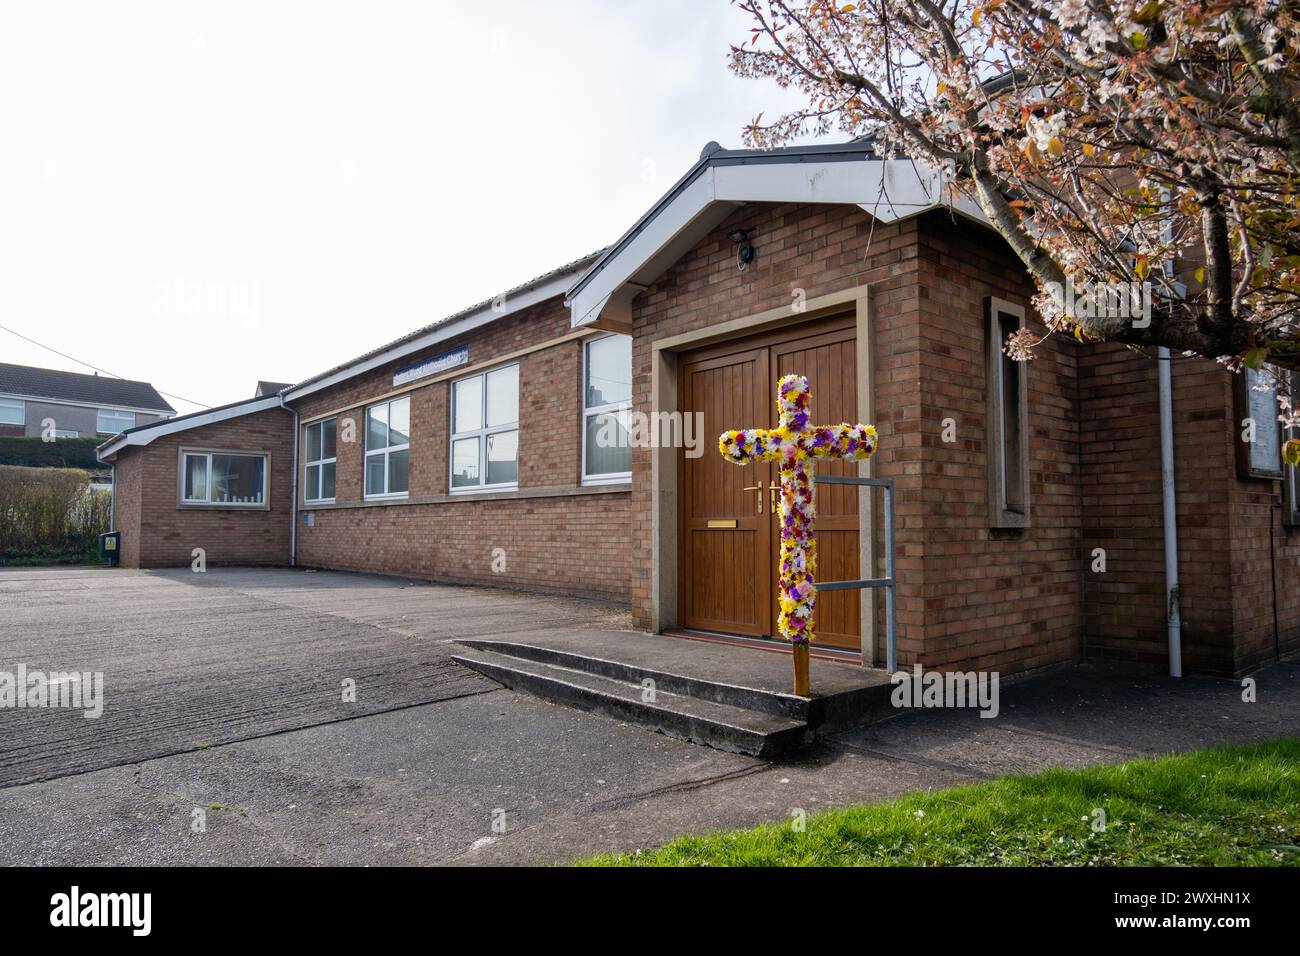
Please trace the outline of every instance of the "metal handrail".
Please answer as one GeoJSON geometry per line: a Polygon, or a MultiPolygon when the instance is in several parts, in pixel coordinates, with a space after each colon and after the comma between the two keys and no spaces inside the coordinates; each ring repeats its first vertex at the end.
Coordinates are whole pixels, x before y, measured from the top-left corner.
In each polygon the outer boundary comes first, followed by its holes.
{"type": "MultiPolygon", "coordinates": [[[[814,474],[813,478],[816,483],[879,487],[884,490],[885,577],[868,579],[819,583],[814,584],[817,591],[831,591],[882,588],[886,590],[887,669],[891,674],[897,671],[896,622],[895,612],[896,590],[894,518],[894,479],[846,476],[822,476],[814,474]]],[[[864,645],[862,652],[862,666],[871,666],[872,662],[867,659],[867,651],[864,645]]]]}

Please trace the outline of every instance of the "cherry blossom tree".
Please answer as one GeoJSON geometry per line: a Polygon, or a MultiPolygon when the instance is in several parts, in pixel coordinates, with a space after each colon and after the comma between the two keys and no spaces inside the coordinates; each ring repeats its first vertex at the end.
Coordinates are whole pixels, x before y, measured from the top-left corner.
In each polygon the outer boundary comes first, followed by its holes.
{"type": "MultiPolygon", "coordinates": [[[[1168,348],[1217,360],[1231,367],[1300,368],[1300,0],[869,0],[853,3],[742,0],[737,5],[753,20],[749,38],[731,50],[730,68],[741,77],[770,79],[800,92],[807,105],[766,123],[761,115],[745,130],[750,145],[774,146],[798,136],[836,132],[874,139],[879,150],[946,171],[953,187],[974,200],[1026,267],[1040,290],[1034,304],[1049,334],[1168,348]],[[1121,309],[1080,308],[1069,290],[1078,286],[1150,289],[1154,306],[1148,323],[1121,309]]],[[[1040,336],[1022,329],[1005,346],[1017,358],[1030,358],[1040,336]]]]}

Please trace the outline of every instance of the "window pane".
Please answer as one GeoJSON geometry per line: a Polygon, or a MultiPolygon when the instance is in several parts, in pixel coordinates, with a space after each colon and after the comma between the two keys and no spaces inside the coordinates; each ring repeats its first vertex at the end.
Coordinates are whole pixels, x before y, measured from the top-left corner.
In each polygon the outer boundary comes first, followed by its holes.
{"type": "Polygon", "coordinates": [[[311,465],[307,467],[305,482],[305,496],[307,500],[315,500],[321,497],[319,490],[320,472],[320,465],[311,465]]]}
{"type": "Polygon", "coordinates": [[[387,447],[388,427],[387,423],[388,407],[386,404],[372,407],[367,412],[367,425],[366,446],[367,450],[381,449],[387,447]]]}
{"type": "Polygon", "coordinates": [[[331,462],[321,466],[321,492],[319,497],[323,499],[333,499],[335,496],[335,484],[336,464],[331,462]]]}
{"type": "Polygon", "coordinates": [[[614,335],[589,343],[587,347],[587,363],[586,404],[590,407],[631,400],[631,337],[621,335],[614,335]]]}
{"type": "Polygon", "coordinates": [[[211,502],[263,504],[263,480],[265,459],[259,456],[212,454],[211,459],[211,502]]]}
{"type": "Polygon", "coordinates": [[[1247,392],[1248,414],[1254,425],[1254,442],[1249,449],[1251,466],[1263,472],[1277,473],[1281,466],[1280,449],[1285,437],[1279,420],[1278,389],[1278,380],[1263,369],[1257,371],[1248,367],[1243,370],[1247,392]]]}
{"type": "Polygon", "coordinates": [[[385,493],[385,454],[369,455],[366,460],[366,470],[365,493],[369,495],[385,493]]]}
{"type": "MultiPolygon", "coordinates": [[[[1024,437],[1021,432],[1020,379],[1023,364],[1013,360],[1003,352],[1001,357],[1002,415],[1004,504],[1007,510],[1019,512],[1024,509],[1024,474],[1022,466],[1022,444],[1024,437]]],[[[1001,342],[1018,329],[1020,324],[1018,317],[999,314],[1001,342]]]]}
{"type": "Polygon", "coordinates": [[[487,416],[486,426],[490,428],[496,426],[516,423],[518,419],[518,404],[519,392],[518,365],[487,373],[487,416]]]}
{"type": "Polygon", "coordinates": [[[0,399],[0,423],[22,425],[25,417],[25,406],[23,401],[0,399]]]}
{"type": "Polygon", "coordinates": [[[322,458],[330,459],[336,457],[336,419],[330,419],[321,423],[322,435],[321,446],[322,458]]]}
{"type": "Polygon", "coordinates": [[[631,472],[631,450],[628,433],[629,413],[625,409],[614,413],[589,416],[586,420],[585,436],[586,456],[586,475],[593,476],[631,472]]]}
{"type": "Polygon", "coordinates": [[[308,427],[306,431],[307,444],[306,453],[306,461],[315,461],[321,459],[321,430],[320,425],[315,424],[308,427]]]}
{"type": "Polygon", "coordinates": [[[475,437],[454,441],[452,447],[452,487],[457,488],[479,485],[479,439],[475,437]]]}
{"type": "Polygon", "coordinates": [[[99,410],[97,416],[97,431],[106,434],[115,434],[135,426],[135,413],[114,411],[115,410],[99,410]]]}
{"type": "Polygon", "coordinates": [[[205,501],[207,497],[207,465],[206,456],[198,455],[185,455],[185,462],[184,499],[194,501],[205,501]]]}
{"type": "Polygon", "coordinates": [[[517,463],[518,435],[517,430],[492,434],[487,437],[487,471],[486,484],[513,483],[517,481],[518,469],[517,463]]]}
{"type": "Polygon", "coordinates": [[[389,446],[409,444],[410,424],[410,398],[403,398],[392,401],[390,407],[389,446]]]}
{"type": "Polygon", "coordinates": [[[454,433],[461,433],[475,430],[482,427],[482,392],[483,378],[476,377],[454,383],[454,433]]]}
{"type": "Polygon", "coordinates": [[[408,491],[409,453],[408,449],[389,453],[388,476],[388,493],[404,493],[408,491]]]}

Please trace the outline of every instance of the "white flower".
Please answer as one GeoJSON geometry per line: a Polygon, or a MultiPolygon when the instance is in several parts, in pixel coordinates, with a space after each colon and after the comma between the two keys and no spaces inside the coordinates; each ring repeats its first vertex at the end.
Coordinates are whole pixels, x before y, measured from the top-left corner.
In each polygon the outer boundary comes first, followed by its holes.
{"type": "Polygon", "coordinates": [[[1103,102],[1113,97],[1122,100],[1125,89],[1123,85],[1108,78],[1101,81],[1098,85],[1096,91],[1098,97],[1103,102]]]}
{"type": "Polygon", "coordinates": [[[1089,15],[1089,11],[1086,0],[1059,0],[1053,13],[1054,18],[1063,26],[1068,27],[1078,26],[1084,23],[1089,15]]]}
{"type": "Polygon", "coordinates": [[[1118,38],[1118,34],[1110,24],[1099,18],[1095,18],[1088,25],[1082,35],[1092,49],[1099,52],[1105,49],[1107,43],[1116,42],[1118,38]]]}
{"type": "Polygon", "coordinates": [[[1038,149],[1042,151],[1047,151],[1052,141],[1058,138],[1064,127],[1066,117],[1064,113],[1057,113],[1047,117],[1031,117],[1028,122],[1028,132],[1038,149]]]}

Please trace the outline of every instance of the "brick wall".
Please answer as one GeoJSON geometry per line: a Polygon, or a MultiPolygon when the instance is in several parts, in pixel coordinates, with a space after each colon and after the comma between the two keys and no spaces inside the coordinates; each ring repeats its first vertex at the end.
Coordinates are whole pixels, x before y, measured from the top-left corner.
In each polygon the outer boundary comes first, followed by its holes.
{"type": "Polygon", "coordinates": [[[161,567],[190,565],[194,548],[204,548],[208,565],[287,565],[290,558],[292,455],[292,415],[279,409],[273,409],[164,436],[145,446],[128,446],[117,455],[117,528],[123,532],[123,564],[130,567],[161,567]],[[180,507],[178,499],[178,458],[180,449],[263,451],[269,454],[268,509],[208,508],[180,507]]]}
{"type": "MultiPolygon", "coordinates": [[[[988,344],[985,323],[985,299],[991,295],[1027,308],[1032,291],[1022,267],[1006,247],[978,226],[935,212],[921,218],[918,229],[919,327],[915,341],[898,346],[912,349],[920,382],[919,413],[908,424],[907,441],[920,445],[918,480],[913,480],[904,520],[920,549],[921,620],[908,628],[907,657],[932,668],[993,669],[1009,674],[1079,658],[1084,604],[1079,586],[1080,550],[1079,428],[1076,405],[1078,364],[1072,343],[1050,337],[1022,369],[1028,388],[1029,527],[990,530],[986,425],[988,344]],[[944,441],[943,420],[953,419],[955,441],[944,441]]],[[[877,408],[888,408],[888,400],[878,395],[877,408]]]]}
{"type": "MultiPolygon", "coordinates": [[[[1238,675],[1284,655],[1300,650],[1300,529],[1281,525],[1281,481],[1257,479],[1233,479],[1228,482],[1227,511],[1231,564],[1231,585],[1234,641],[1231,672],[1238,675]]],[[[1232,425],[1232,441],[1239,440],[1240,421],[1232,425]]]]}
{"type": "MultiPolygon", "coordinates": [[[[983,296],[994,295],[1025,303],[1030,293],[1020,266],[984,233],[942,214],[891,224],[877,224],[856,207],[755,204],[732,215],[635,300],[634,392],[637,406],[649,410],[652,340],[787,305],[796,287],[813,297],[868,284],[873,285],[875,424],[881,436],[874,473],[896,479],[899,661],[934,666],[998,667],[1009,672],[1075,658],[1080,654],[1078,435],[1073,417],[1076,367],[1068,348],[1050,344],[1030,378],[1034,526],[1021,534],[990,533],[986,500],[983,296]],[[737,272],[728,231],[749,226],[758,256],[745,273],[737,272]],[[942,420],[956,418],[959,441],[941,442],[942,420]]],[[[633,532],[633,610],[638,627],[648,627],[651,617],[651,498],[649,453],[634,452],[633,532]]],[[[884,635],[882,602],[877,632],[884,635]]]]}
{"type": "MultiPolygon", "coordinates": [[[[1239,427],[1233,420],[1233,376],[1213,362],[1174,356],[1172,370],[1183,671],[1235,676],[1300,646],[1300,587],[1300,532],[1281,526],[1278,481],[1236,478],[1234,453],[1239,427]],[[1279,608],[1275,626],[1274,597],[1279,608]]],[[[1156,359],[1112,345],[1100,344],[1083,348],[1080,414],[1083,433],[1085,552],[1101,546],[1106,552],[1106,573],[1084,573],[1087,654],[1162,671],[1167,664],[1159,409],[1156,359]]]]}
{"type": "Polygon", "coordinates": [[[628,487],[581,487],[582,339],[571,337],[569,314],[557,297],[463,336],[439,344],[302,399],[298,407],[303,420],[327,413],[356,422],[356,441],[338,443],[334,505],[301,505],[312,514],[313,527],[299,521],[298,560],[304,565],[395,574],[427,579],[525,587],[627,599],[629,576],[628,487]],[[450,381],[474,367],[545,345],[519,358],[520,424],[518,491],[449,495],[450,381]],[[409,498],[395,502],[365,502],[363,492],[365,406],[393,390],[393,371],[462,345],[469,347],[469,364],[441,379],[405,391],[412,401],[409,498]]]}
{"type": "MultiPolygon", "coordinates": [[[[923,538],[914,517],[918,508],[920,387],[917,354],[907,344],[916,340],[920,312],[916,220],[882,225],[854,206],[752,204],[731,215],[634,300],[633,396],[636,409],[651,411],[652,344],[655,340],[789,305],[797,288],[809,299],[858,286],[872,285],[876,315],[876,425],[881,437],[881,451],[876,454],[876,475],[898,479],[899,646],[919,650],[924,617],[920,605],[923,538]],[[726,235],[735,228],[748,228],[758,256],[743,273],[736,268],[734,245],[726,235]]],[[[651,451],[633,450],[632,554],[632,603],[636,627],[649,628],[652,618],[652,514],[651,451]]]]}
{"type": "Polygon", "coordinates": [[[120,551],[119,560],[122,565],[128,567],[140,567],[141,530],[140,518],[142,474],[146,456],[138,453],[144,449],[133,449],[118,455],[113,470],[113,529],[121,532],[119,545],[120,551]]]}

